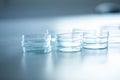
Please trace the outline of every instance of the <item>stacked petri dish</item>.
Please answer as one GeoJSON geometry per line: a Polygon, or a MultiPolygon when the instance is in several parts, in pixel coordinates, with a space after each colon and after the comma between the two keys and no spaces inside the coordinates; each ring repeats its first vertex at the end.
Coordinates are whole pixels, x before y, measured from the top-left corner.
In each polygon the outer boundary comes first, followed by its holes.
{"type": "Polygon", "coordinates": [[[92,49],[101,49],[108,48],[108,44],[109,32],[104,32],[100,31],[102,32],[92,31],[86,31],[88,32],[84,32],[83,35],[83,48],[92,49]]]}
{"type": "Polygon", "coordinates": [[[52,51],[53,51],[54,54],[54,51],[58,53],[59,52],[65,53],[69,53],[80,52],[83,48],[88,49],[103,49],[108,48],[109,34],[110,33],[105,31],[87,30],[74,29],[70,32],[57,34],[53,34],[56,36],[52,37],[50,36],[52,36],[48,31],[44,33],[38,34],[27,34],[22,36],[22,44],[23,52],[26,54],[41,54],[48,53],[52,51]]]}
{"type": "Polygon", "coordinates": [[[120,43],[120,25],[104,25],[101,29],[102,31],[106,31],[109,32],[109,43],[120,43]]]}
{"type": "Polygon", "coordinates": [[[41,54],[45,53],[49,53],[51,50],[51,35],[47,33],[43,33],[45,34],[32,34],[22,35],[22,41],[23,53],[28,54],[40,54],[43,53],[41,54]]]}
{"type": "Polygon", "coordinates": [[[56,37],[56,51],[61,52],[77,52],[81,50],[82,46],[82,35],[84,35],[80,32],[71,32],[69,33],[57,34],[56,37]]]}

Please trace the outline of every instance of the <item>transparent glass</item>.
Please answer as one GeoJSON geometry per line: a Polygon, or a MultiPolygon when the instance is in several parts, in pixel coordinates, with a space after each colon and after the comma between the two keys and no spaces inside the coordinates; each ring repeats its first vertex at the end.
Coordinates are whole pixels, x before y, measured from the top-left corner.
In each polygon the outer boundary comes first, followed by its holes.
{"type": "Polygon", "coordinates": [[[103,49],[108,47],[108,42],[109,32],[103,32],[91,31],[87,31],[89,32],[84,32],[83,35],[83,48],[94,49],[103,49]]]}
{"type": "Polygon", "coordinates": [[[105,26],[104,26],[100,29],[103,31],[108,31],[109,33],[109,43],[120,43],[120,25],[107,25],[105,26]]]}
{"type": "Polygon", "coordinates": [[[56,35],[56,50],[60,52],[76,52],[81,50],[82,40],[82,33],[78,32],[73,32],[69,33],[65,33],[56,35]]]}
{"type": "Polygon", "coordinates": [[[23,35],[22,38],[22,42],[23,52],[25,53],[32,54],[36,54],[47,53],[51,51],[51,35],[49,34],[30,34],[26,35],[23,35]]]}

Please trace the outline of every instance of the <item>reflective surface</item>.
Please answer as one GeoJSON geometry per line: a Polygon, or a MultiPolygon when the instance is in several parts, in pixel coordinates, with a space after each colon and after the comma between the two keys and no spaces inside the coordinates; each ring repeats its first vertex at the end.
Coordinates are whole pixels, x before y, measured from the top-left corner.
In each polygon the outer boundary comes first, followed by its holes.
{"type": "Polygon", "coordinates": [[[64,18],[48,20],[43,20],[43,19],[40,21],[36,19],[37,20],[6,20],[0,21],[0,34],[1,38],[0,39],[0,80],[120,80],[120,44],[109,44],[109,45],[108,49],[96,50],[92,50],[84,49],[77,53],[66,53],[68,54],[53,52],[48,54],[30,55],[23,55],[21,44],[21,35],[24,33],[39,33],[40,29],[48,28],[54,30],[55,32],[59,32],[59,30],[64,31],[66,28],[66,30],[70,29],[70,23],[78,25],[81,24],[85,24],[89,22],[90,22],[91,26],[93,21],[95,26],[96,17],[98,20],[98,22],[96,22],[96,25],[100,25],[101,23],[106,24],[111,23],[120,23],[119,17],[120,17],[119,15],[117,15],[110,17],[110,15],[105,17],[106,16],[101,16],[99,17],[95,15],[93,16],[87,16],[87,18],[80,17],[64,18]],[[58,27],[56,27],[52,26],[54,25],[58,27]],[[103,17],[105,18],[103,21],[103,17]],[[26,21],[26,23],[23,22],[26,21]],[[63,25],[65,26],[61,26],[63,27],[60,26],[63,25]],[[47,26],[46,24],[47,21],[47,26]],[[67,25],[64,24],[69,24],[67,25]]]}

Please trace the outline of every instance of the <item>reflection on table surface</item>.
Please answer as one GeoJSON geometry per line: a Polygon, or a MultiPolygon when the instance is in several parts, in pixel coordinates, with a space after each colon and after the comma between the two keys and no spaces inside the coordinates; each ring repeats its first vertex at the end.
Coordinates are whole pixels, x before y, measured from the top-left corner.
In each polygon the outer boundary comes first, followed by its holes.
{"type": "Polygon", "coordinates": [[[119,75],[120,71],[120,62],[119,64],[120,58],[120,53],[119,55],[120,50],[117,48],[110,47],[107,49],[94,50],[88,49],[82,49],[82,51],[81,52],[71,53],[56,52],[47,54],[33,55],[26,55],[22,56],[21,65],[22,70],[24,74],[30,78],[38,79],[59,80],[81,80],[79,79],[86,80],[90,79],[95,80],[115,80],[113,79],[118,80],[120,79],[119,75]]]}
{"type": "Polygon", "coordinates": [[[89,80],[87,79],[96,80],[110,80],[119,79],[120,77],[119,78],[120,63],[119,65],[120,58],[119,60],[120,55],[119,53],[115,53],[115,51],[113,54],[112,50],[108,51],[108,49],[94,50],[84,49],[80,52],[82,53],[75,53],[73,54],[69,53],[71,54],[59,53],[57,55],[57,59],[58,59],[56,63],[57,63],[57,66],[54,67],[57,67],[53,69],[55,69],[54,77],[58,79],[59,80],[89,80]]]}
{"type": "Polygon", "coordinates": [[[61,31],[67,30],[67,31],[71,30],[74,25],[77,28],[82,25],[86,26],[87,25],[95,26],[101,24],[105,24],[105,25],[109,23],[112,24],[118,24],[119,26],[120,21],[119,19],[120,15],[114,15],[114,19],[109,15],[108,14],[105,18],[105,15],[99,15],[101,16],[95,15],[91,15],[84,17],[82,16],[81,18],[77,16],[73,17],[51,19],[41,20],[37,19],[25,20],[1,20],[0,23],[1,28],[0,31],[0,37],[1,35],[0,44],[0,53],[0,75],[1,73],[0,78],[2,80],[9,80],[7,79],[14,80],[119,80],[120,78],[120,48],[120,43],[110,44],[109,45],[108,49],[93,50],[89,49],[83,49],[79,52],[75,53],[70,53],[52,52],[48,54],[28,55],[23,55],[22,49],[21,46],[21,35],[24,34],[35,33],[39,33],[39,30],[43,28],[48,28],[56,32],[61,31]],[[98,19],[95,25],[94,24],[96,20],[97,17],[98,19]],[[47,22],[48,24],[45,23],[47,22]]]}

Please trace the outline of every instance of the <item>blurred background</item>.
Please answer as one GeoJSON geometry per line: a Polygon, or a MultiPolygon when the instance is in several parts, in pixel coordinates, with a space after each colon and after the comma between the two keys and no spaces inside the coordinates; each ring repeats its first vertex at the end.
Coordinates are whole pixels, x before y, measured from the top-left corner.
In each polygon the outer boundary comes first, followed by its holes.
{"type": "MultiPolygon", "coordinates": [[[[72,28],[85,29],[97,28],[102,25],[107,25],[106,29],[109,29],[109,26],[111,26],[110,31],[113,31],[110,33],[114,33],[111,40],[115,41],[120,42],[120,8],[119,3],[120,5],[120,0],[0,0],[0,68],[0,80],[45,80],[47,79],[42,79],[42,77],[46,78],[46,74],[43,74],[47,69],[48,66],[48,75],[49,73],[49,69],[50,68],[52,64],[52,60],[51,56],[44,55],[30,56],[23,56],[23,49],[21,45],[21,41],[23,33],[24,34],[30,34],[43,33],[41,32],[47,29],[48,29],[52,35],[52,37],[55,37],[53,32],[58,33],[63,33],[63,32],[72,30],[72,28]],[[114,25],[115,23],[115,29],[114,27],[113,29],[114,25]]],[[[98,67],[100,65],[92,67],[91,68],[88,64],[82,69],[86,71],[85,73],[83,72],[82,76],[77,75],[78,77],[88,78],[91,80],[90,78],[94,78],[93,76],[96,76],[95,79],[98,80],[98,79],[103,80],[100,75],[95,73],[97,72],[101,72],[105,74],[105,78],[104,80],[118,80],[120,77],[119,76],[120,72],[119,71],[120,65],[118,61],[120,61],[119,55],[120,49],[119,51],[119,47],[109,50],[108,53],[110,52],[108,64],[110,63],[109,67],[106,67],[106,65],[98,67]],[[88,75],[94,75],[91,77],[88,75]],[[108,78],[106,78],[106,73],[107,75],[108,78]],[[116,53],[117,54],[112,54],[112,53],[116,53]],[[92,71],[92,74],[88,74],[91,73],[92,71]],[[103,67],[105,66],[106,68],[103,67]]],[[[58,69],[58,74],[60,70],[60,74],[64,75],[64,69],[69,71],[73,68],[72,67],[68,68],[61,68],[61,66],[58,69]],[[61,70],[62,69],[63,73],[62,74],[61,70]]],[[[73,62],[74,60],[79,62],[79,57],[81,56],[74,57],[72,54],[73,58],[71,58],[71,56],[67,56],[68,58],[64,60],[69,60],[69,57],[73,62]]],[[[74,72],[69,72],[76,76],[75,74],[79,66],[75,66],[75,70],[71,70],[74,72]]],[[[106,55],[105,55],[105,59],[103,55],[101,59],[98,57],[97,61],[102,60],[100,59],[106,60],[106,55]]],[[[89,58],[87,59],[85,54],[83,57],[85,61],[89,61],[89,58]]],[[[105,54],[106,54],[107,54],[107,50],[105,50],[105,54]]],[[[90,51],[84,51],[86,53],[90,51]]],[[[64,80],[62,79],[56,79],[59,80],[64,80]]],[[[76,80],[76,77],[75,79],[72,80],[76,80]]],[[[68,79],[63,79],[66,80],[68,79]]]]}
{"type": "Polygon", "coordinates": [[[119,4],[120,2],[120,0],[0,0],[0,19],[4,19],[17,18],[27,18],[31,17],[29,18],[38,17],[50,17],[63,16],[76,15],[87,14],[91,14],[96,13],[96,7],[101,4],[104,3],[115,3],[119,4]]]}

